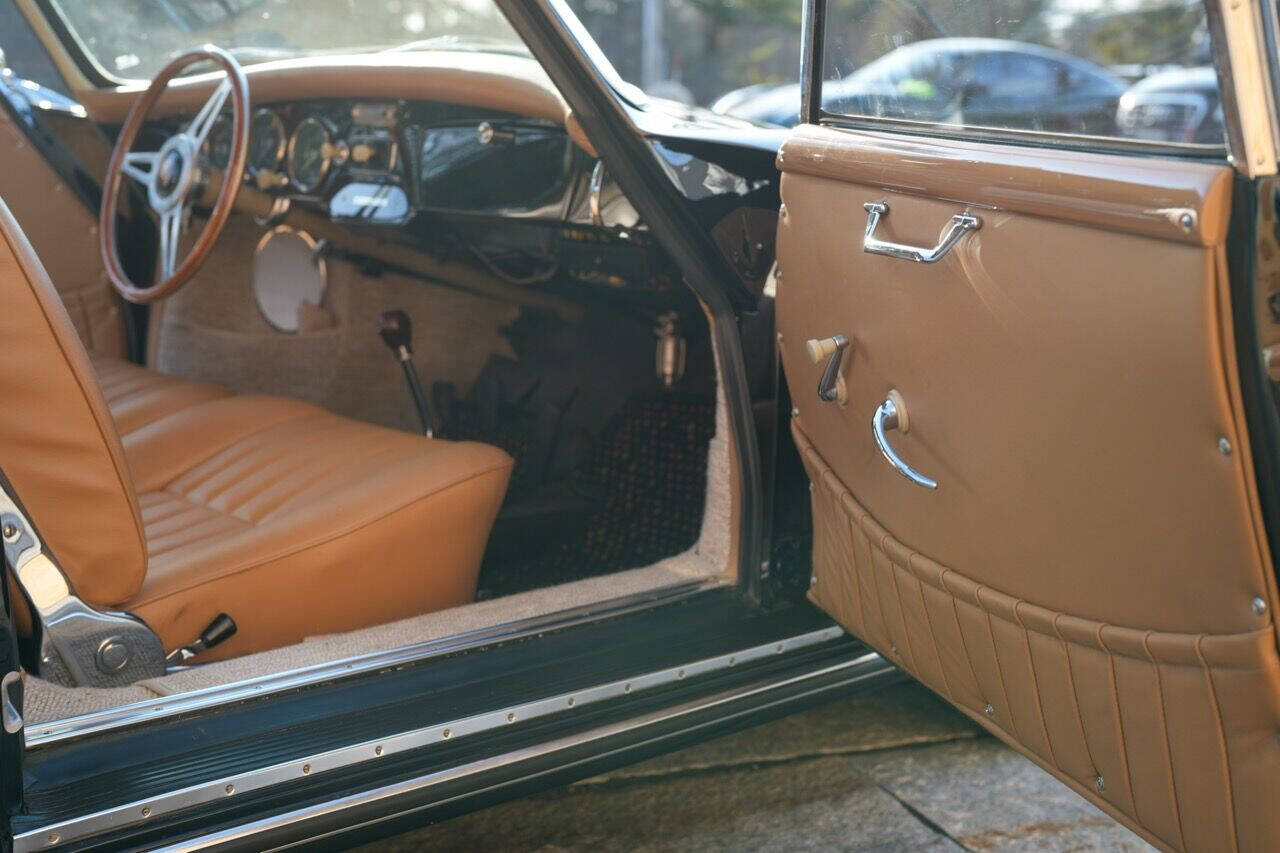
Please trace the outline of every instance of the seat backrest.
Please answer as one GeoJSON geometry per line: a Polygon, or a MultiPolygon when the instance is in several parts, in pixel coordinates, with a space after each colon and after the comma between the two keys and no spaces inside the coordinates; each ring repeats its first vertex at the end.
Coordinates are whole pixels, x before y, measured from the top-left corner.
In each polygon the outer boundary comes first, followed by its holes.
{"type": "MultiPolygon", "coordinates": [[[[146,549],[135,491],[119,438],[86,353],[68,315],[37,256],[4,202],[0,200],[0,399],[0,464],[52,555],[67,574],[77,594],[88,603],[104,607],[121,605],[137,593],[146,572],[146,549]]],[[[86,234],[67,235],[68,239],[90,239],[86,234]]]]}

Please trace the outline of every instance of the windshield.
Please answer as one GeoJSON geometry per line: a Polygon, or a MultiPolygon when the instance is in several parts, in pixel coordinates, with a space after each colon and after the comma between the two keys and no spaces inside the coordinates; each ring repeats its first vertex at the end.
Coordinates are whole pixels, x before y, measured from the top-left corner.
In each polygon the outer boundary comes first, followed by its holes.
{"type": "Polygon", "coordinates": [[[209,42],[231,51],[242,64],[331,53],[359,53],[402,50],[481,50],[527,54],[526,48],[491,0],[56,0],[55,6],[81,42],[108,74],[125,79],[150,79],[177,54],[209,42]]]}

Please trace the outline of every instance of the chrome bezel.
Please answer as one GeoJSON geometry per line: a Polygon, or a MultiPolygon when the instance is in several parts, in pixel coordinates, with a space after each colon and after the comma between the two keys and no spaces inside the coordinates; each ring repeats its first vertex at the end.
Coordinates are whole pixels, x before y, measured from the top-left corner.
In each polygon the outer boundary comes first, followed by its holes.
{"type": "Polygon", "coordinates": [[[277,142],[271,165],[258,164],[250,161],[248,165],[255,169],[268,169],[275,170],[279,168],[285,156],[288,136],[282,119],[275,111],[269,108],[260,108],[254,112],[250,122],[250,155],[252,155],[253,147],[253,129],[260,117],[265,116],[269,117],[274,131],[277,135],[277,142]]]}
{"type": "Polygon", "coordinates": [[[333,160],[333,133],[327,124],[316,116],[309,116],[298,122],[288,140],[286,163],[286,171],[293,187],[301,193],[311,193],[320,187],[328,176],[333,160]],[[300,133],[309,124],[314,124],[322,129],[325,139],[321,146],[321,162],[320,173],[314,182],[302,182],[297,176],[294,164],[295,154],[300,133]]]}

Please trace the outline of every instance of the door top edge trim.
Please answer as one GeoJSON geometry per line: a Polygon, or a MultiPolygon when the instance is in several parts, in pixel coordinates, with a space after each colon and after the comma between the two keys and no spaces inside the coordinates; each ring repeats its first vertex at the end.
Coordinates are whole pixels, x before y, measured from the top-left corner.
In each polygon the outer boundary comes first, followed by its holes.
{"type": "Polygon", "coordinates": [[[1174,158],[1144,157],[950,139],[802,124],[793,130],[778,153],[777,164],[784,173],[784,201],[786,173],[804,174],[921,196],[961,201],[990,209],[1012,211],[1207,247],[1222,245],[1226,239],[1233,171],[1227,164],[1174,158]]]}

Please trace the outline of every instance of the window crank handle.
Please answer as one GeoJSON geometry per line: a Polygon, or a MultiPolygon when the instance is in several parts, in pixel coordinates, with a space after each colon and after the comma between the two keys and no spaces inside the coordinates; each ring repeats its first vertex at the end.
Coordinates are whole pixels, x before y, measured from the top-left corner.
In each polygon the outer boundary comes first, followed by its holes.
{"type": "Polygon", "coordinates": [[[813,364],[819,364],[823,358],[830,358],[820,380],[817,391],[819,399],[825,402],[837,402],[843,405],[846,401],[846,394],[843,381],[839,374],[844,353],[849,346],[849,339],[843,333],[824,339],[810,339],[805,346],[806,354],[813,364]]]}

